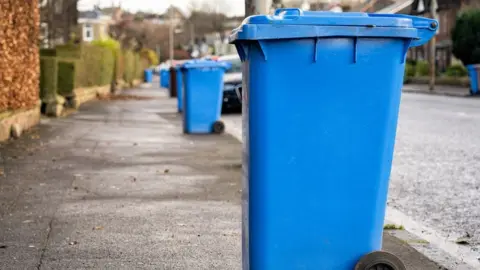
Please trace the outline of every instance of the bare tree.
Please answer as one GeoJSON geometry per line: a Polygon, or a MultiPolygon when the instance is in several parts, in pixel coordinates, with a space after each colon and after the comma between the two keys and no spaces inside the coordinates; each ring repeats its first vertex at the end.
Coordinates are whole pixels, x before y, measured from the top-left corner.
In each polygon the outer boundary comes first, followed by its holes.
{"type": "Polygon", "coordinates": [[[44,38],[46,39],[46,43],[51,47],[59,43],[64,43],[69,41],[74,30],[77,24],[78,16],[77,4],[79,0],[45,0],[44,5],[40,9],[41,23],[46,24],[47,34],[44,38]]]}
{"type": "Polygon", "coordinates": [[[227,18],[226,11],[228,11],[230,7],[226,3],[224,0],[218,0],[212,3],[206,1],[200,2],[192,0],[189,5],[189,15],[188,22],[194,29],[195,36],[202,36],[208,33],[215,32],[220,32],[225,30],[224,25],[227,18]]]}

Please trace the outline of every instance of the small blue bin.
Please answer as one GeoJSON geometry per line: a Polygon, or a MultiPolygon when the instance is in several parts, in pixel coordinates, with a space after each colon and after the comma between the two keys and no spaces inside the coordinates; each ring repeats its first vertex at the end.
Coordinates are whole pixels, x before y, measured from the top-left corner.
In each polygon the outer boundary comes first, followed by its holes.
{"type": "Polygon", "coordinates": [[[470,91],[472,95],[474,95],[478,94],[479,90],[479,85],[478,81],[480,65],[466,65],[467,68],[470,80],[470,91]]]}
{"type": "Polygon", "coordinates": [[[376,258],[395,265],[404,265],[392,254],[381,252],[383,227],[406,55],[409,47],[423,45],[435,34],[438,24],[435,20],[403,15],[352,13],[310,12],[297,9],[278,9],[273,16],[256,15],[248,18],[232,34],[230,41],[235,44],[243,64],[244,184],[243,189],[243,270],[282,270],[302,269],[333,270],[365,269],[369,262],[378,267],[376,258]]]}
{"type": "Polygon", "coordinates": [[[169,88],[169,83],[170,77],[169,70],[167,69],[161,69],[160,72],[160,86],[164,88],[169,88]]]}
{"type": "Polygon", "coordinates": [[[151,69],[145,69],[144,72],[144,82],[149,83],[151,83],[153,79],[153,70],[151,69]]]}
{"type": "Polygon", "coordinates": [[[223,77],[226,69],[230,67],[229,63],[213,61],[206,60],[199,60],[185,63],[182,67],[184,86],[183,113],[184,133],[197,134],[220,133],[224,132],[224,126],[223,122],[219,121],[221,113],[223,82],[223,77]]]}

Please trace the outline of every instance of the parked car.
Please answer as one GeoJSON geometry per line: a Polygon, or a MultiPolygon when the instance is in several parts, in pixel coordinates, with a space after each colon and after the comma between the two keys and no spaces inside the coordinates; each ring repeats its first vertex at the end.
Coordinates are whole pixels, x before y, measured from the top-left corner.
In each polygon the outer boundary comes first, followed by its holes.
{"type": "Polygon", "coordinates": [[[242,64],[239,57],[236,53],[235,55],[227,55],[219,57],[217,61],[226,61],[231,63],[231,68],[225,73],[224,78],[223,100],[222,107],[222,112],[241,112],[242,105],[241,101],[242,85],[242,64]]]}

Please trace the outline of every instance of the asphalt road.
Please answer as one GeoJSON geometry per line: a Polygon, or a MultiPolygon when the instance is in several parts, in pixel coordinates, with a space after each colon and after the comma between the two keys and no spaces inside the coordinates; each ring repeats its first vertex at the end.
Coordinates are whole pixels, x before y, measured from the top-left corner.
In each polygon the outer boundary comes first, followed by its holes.
{"type": "MultiPolygon", "coordinates": [[[[460,237],[466,236],[461,246],[463,250],[480,259],[480,128],[480,99],[472,98],[458,98],[428,95],[410,94],[403,94],[389,194],[389,207],[399,211],[421,225],[433,229],[437,238],[450,244],[455,248],[456,242],[460,237]]],[[[231,132],[241,132],[241,115],[228,115],[224,118],[228,124],[227,129],[231,132]]]]}

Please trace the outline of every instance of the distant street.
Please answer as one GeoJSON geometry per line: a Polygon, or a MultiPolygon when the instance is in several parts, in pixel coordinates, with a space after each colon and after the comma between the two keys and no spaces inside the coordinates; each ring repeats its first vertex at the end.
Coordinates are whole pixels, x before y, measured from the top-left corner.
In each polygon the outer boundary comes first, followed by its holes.
{"type": "MultiPolygon", "coordinates": [[[[389,206],[400,211],[418,223],[428,226],[436,231],[438,237],[448,239],[454,242],[460,237],[467,236],[465,247],[477,253],[480,258],[480,237],[480,195],[480,99],[474,98],[459,98],[429,95],[409,94],[403,94],[402,101],[390,190],[389,199],[389,206]]],[[[226,129],[233,133],[241,131],[241,115],[229,115],[224,117],[230,125],[226,129]]]]}

